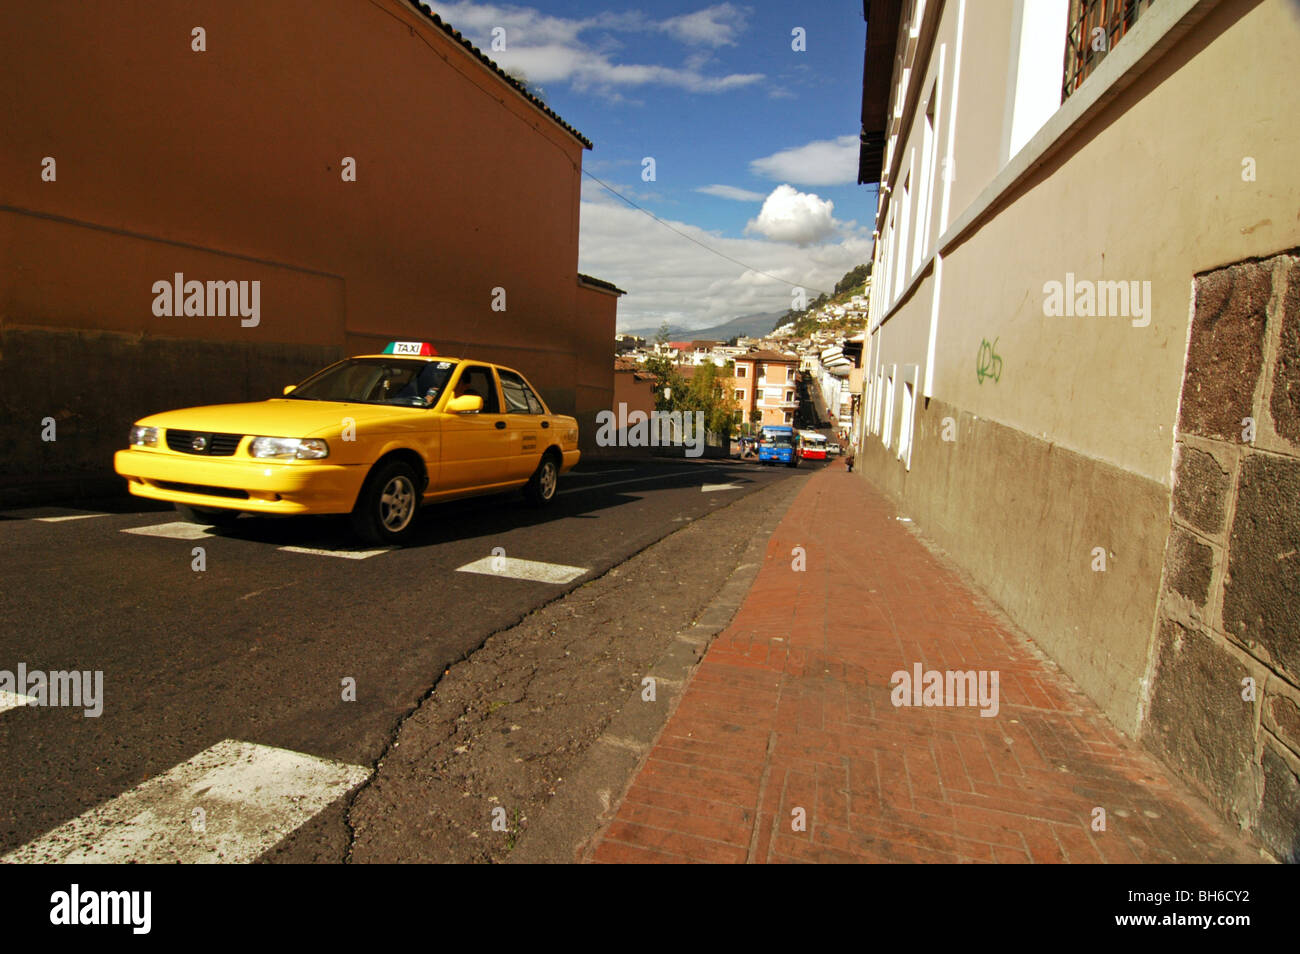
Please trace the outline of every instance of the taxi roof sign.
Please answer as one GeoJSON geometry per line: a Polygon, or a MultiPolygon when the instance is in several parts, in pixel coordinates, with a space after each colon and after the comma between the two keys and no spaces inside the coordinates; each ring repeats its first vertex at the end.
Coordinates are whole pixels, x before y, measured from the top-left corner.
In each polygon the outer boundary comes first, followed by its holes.
{"type": "Polygon", "coordinates": [[[395,341],[389,343],[381,353],[386,354],[424,356],[434,356],[438,353],[429,342],[395,341]]]}

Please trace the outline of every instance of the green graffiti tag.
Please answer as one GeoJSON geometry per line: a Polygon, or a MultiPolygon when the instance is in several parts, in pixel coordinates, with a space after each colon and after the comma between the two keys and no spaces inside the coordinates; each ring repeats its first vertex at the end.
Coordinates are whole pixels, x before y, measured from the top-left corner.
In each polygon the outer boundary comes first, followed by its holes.
{"type": "Polygon", "coordinates": [[[981,386],[985,378],[992,378],[996,384],[1000,379],[1002,368],[1002,359],[994,350],[999,339],[995,338],[991,344],[987,339],[982,339],[977,358],[977,377],[981,386]]]}

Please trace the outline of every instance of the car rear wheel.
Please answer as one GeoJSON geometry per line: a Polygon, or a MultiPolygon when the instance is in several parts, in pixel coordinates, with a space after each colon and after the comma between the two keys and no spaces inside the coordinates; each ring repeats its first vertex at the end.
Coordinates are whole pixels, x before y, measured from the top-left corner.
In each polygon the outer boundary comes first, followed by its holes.
{"type": "Polygon", "coordinates": [[[549,453],[544,455],[537,469],[524,489],[524,495],[528,502],[534,506],[539,507],[546,506],[552,502],[556,494],[558,483],[559,467],[556,455],[549,453]]]}
{"type": "Polygon", "coordinates": [[[234,525],[239,516],[239,512],[219,509],[198,508],[178,503],[174,505],[178,514],[185,522],[222,529],[229,529],[234,525]]]}
{"type": "Polygon", "coordinates": [[[384,545],[400,545],[408,539],[413,531],[415,518],[420,503],[419,480],[413,468],[403,461],[393,460],[377,468],[368,478],[360,494],[351,516],[352,529],[366,543],[384,545]]]}

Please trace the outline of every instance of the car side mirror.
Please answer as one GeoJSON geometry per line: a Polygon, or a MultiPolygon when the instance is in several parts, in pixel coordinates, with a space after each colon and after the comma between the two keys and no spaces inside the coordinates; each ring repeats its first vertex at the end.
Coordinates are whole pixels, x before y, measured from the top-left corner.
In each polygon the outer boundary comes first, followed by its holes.
{"type": "Polygon", "coordinates": [[[444,409],[449,413],[456,414],[463,414],[480,412],[484,405],[484,399],[477,395],[464,395],[453,398],[444,409]]]}
{"type": "Polygon", "coordinates": [[[283,392],[284,396],[289,394],[296,389],[296,385],[289,385],[284,387],[283,392]]]}

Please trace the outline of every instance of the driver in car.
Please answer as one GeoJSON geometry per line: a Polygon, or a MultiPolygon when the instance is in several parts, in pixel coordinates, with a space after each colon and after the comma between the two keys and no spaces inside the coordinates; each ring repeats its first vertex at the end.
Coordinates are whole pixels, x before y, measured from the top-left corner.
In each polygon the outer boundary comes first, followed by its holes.
{"type": "Polygon", "coordinates": [[[424,388],[423,393],[423,401],[426,407],[432,407],[437,401],[441,391],[441,385],[435,383],[437,375],[431,364],[420,372],[421,384],[424,388]]]}

